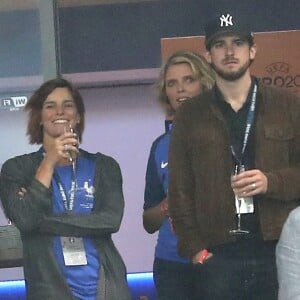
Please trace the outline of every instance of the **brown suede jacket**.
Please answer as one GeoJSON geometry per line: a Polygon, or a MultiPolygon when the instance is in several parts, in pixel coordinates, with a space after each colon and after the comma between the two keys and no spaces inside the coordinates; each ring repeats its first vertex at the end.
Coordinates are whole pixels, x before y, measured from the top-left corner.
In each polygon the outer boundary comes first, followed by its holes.
{"type": "MultiPolygon", "coordinates": [[[[230,177],[233,163],[230,148],[230,138],[224,117],[213,99],[215,91],[208,91],[186,103],[182,106],[176,115],[171,135],[169,159],[169,207],[175,231],[179,239],[179,251],[181,255],[191,258],[202,249],[229,242],[233,239],[229,234],[229,230],[235,227],[235,217],[234,196],[230,184],[230,177]]],[[[300,192],[300,99],[296,95],[288,93],[284,90],[265,86],[259,83],[257,97],[258,107],[254,134],[255,148],[255,167],[263,172],[268,177],[268,192],[261,196],[258,204],[259,220],[264,240],[278,240],[284,222],[289,212],[299,204],[300,192]]]]}

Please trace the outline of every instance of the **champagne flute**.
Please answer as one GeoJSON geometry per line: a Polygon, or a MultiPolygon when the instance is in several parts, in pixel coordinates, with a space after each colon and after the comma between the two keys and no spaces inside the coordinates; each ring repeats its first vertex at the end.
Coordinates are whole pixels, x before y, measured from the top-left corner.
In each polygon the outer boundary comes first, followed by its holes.
{"type": "MultiPolygon", "coordinates": [[[[73,178],[74,185],[73,189],[76,190],[78,186],[77,181],[76,164],[76,153],[75,153],[72,151],[69,150],[65,152],[67,154],[69,162],[72,164],[72,168],[73,178]]],[[[66,127],[65,125],[65,132],[74,133],[75,133],[75,129],[72,126],[70,122],[66,127]]],[[[78,145],[77,143],[76,145],[72,145],[77,147],[78,145]]]]}
{"type": "MultiPolygon", "coordinates": [[[[233,229],[228,232],[231,234],[238,234],[236,235],[243,234],[247,234],[250,232],[247,230],[245,230],[241,228],[241,206],[243,199],[244,201],[243,197],[237,196],[235,193],[235,202],[237,210],[237,228],[233,229]]],[[[246,170],[245,169],[243,165],[235,165],[234,171],[232,177],[237,175],[242,172],[246,170]]]]}

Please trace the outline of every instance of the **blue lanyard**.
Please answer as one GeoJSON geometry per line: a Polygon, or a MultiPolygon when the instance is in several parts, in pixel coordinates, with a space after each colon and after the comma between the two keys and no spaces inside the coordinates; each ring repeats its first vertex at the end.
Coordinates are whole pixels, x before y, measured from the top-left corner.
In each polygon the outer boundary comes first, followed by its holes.
{"type": "Polygon", "coordinates": [[[76,180],[74,177],[71,181],[71,185],[70,196],[68,200],[67,194],[65,190],[57,172],[55,172],[53,176],[55,181],[57,185],[62,198],[63,203],[66,210],[71,211],[73,210],[75,197],[76,180]]]}
{"type": "Polygon", "coordinates": [[[165,132],[167,132],[171,130],[172,129],[173,121],[171,120],[165,120],[165,132]]]}
{"type": "Polygon", "coordinates": [[[255,112],[256,102],[257,88],[257,84],[255,84],[253,89],[251,101],[251,105],[250,105],[247,117],[247,121],[245,131],[243,143],[240,160],[239,160],[233,147],[233,145],[230,146],[232,154],[237,161],[238,161],[241,166],[243,158],[243,157],[249,138],[250,131],[253,125],[254,121],[255,112]]]}

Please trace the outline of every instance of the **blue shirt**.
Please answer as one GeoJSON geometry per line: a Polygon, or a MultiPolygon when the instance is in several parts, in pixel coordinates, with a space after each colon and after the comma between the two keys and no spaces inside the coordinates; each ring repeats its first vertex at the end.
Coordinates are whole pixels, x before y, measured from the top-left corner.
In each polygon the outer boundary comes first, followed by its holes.
{"type": "MultiPolygon", "coordinates": [[[[170,135],[170,130],[156,139],[153,143],[150,151],[150,155],[148,161],[146,176],[146,183],[144,197],[144,209],[147,209],[156,206],[166,197],[168,190],[168,154],[170,135]]],[[[159,230],[158,238],[155,250],[155,257],[162,259],[187,263],[189,260],[179,256],[177,249],[177,238],[172,231],[169,220],[166,218],[161,226],[159,230]]]]}
{"type": "MultiPolygon", "coordinates": [[[[60,237],[56,236],[54,239],[54,253],[61,270],[70,288],[77,299],[88,300],[95,300],[97,294],[98,278],[100,262],[97,251],[91,239],[83,237],[83,242],[87,259],[87,265],[77,266],[65,266],[60,237]]],[[[76,191],[74,202],[73,212],[77,214],[90,214],[94,204],[94,187],[95,165],[95,161],[89,160],[83,157],[78,157],[76,165],[76,178],[78,187],[76,191]]],[[[58,184],[59,182],[62,184],[68,200],[70,196],[71,183],[73,178],[72,166],[57,166],[52,180],[53,196],[53,212],[57,214],[65,212],[66,210],[58,184]]]]}

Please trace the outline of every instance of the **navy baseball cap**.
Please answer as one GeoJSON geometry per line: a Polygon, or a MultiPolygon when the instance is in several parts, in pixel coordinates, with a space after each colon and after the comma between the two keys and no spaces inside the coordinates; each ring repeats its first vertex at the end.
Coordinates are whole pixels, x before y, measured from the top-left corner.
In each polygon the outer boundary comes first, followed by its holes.
{"type": "Polygon", "coordinates": [[[210,49],[213,41],[218,37],[228,34],[235,34],[244,38],[247,39],[250,45],[254,44],[253,34],[251,31],[249,26],[243,19],[236,17],[229,13],[224,14],[220,14],[213,19],[205,25],[205,45],[208,50],[210,49]]]}

